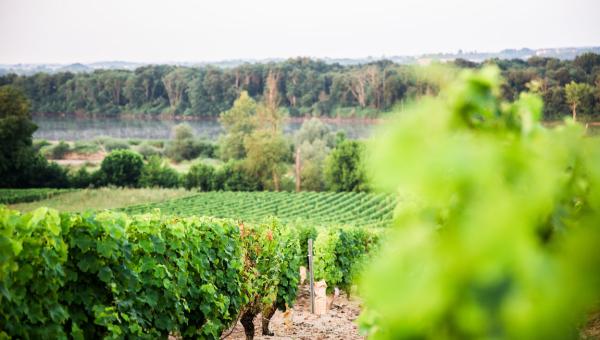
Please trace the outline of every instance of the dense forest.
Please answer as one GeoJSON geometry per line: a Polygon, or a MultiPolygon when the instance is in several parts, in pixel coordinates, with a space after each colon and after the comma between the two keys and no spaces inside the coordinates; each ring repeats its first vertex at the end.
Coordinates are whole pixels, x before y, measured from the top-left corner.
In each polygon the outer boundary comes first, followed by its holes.
{"type": "MultiPolygon", "coordinates": [[[[375,117],[400,102],[436,92],[437,88],[415,74],[415,66],[401,65],[385,60],[366,64],[345,66],[307,58],[297,58],[278,63],[246,64],[232,68],[204,67],[182,67],[166,65],[143,66],[132,71],[122,70],[97,70],[91,73],[40,73],[29,76],[11,74],[0,76],[0,85],[12,85],[24,92],[31,102],[33,113],[76,113],[84,115],[109,115],[116,116],[124,114],[181,115],[196,117],[217,117],[221,111],[228,110],[243,90],[256,100],[261,100],[265,92],[267,78],[271,76],[275,79],[280,95],[279,105],[286,108],[291,116],[375,117]]],[[[595,120],[600,113],[600,54],[586,53],[571,61],[552,58],[533,57],[527,60],[514,59],[507,60],[493,59],[480,64],[457,58],[453,64],[461,68],[478,68],[485,64],[493,63],[499,66],[506,81],[503,87],[503,97],[510,100],[515,99],[521,91],[528,89],[541,95],[545,101],[544,118],[550,120],[577,113],[578,119],[595,120]]]]}

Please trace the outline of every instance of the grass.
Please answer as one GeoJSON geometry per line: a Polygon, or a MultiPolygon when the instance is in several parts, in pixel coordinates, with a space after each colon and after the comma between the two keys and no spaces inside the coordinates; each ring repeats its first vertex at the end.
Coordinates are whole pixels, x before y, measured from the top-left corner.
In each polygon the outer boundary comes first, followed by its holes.
{"type": "Polygon", "coordinates": [[[31,189],[0,189],[0,204],[13,204],[29,202],[45,199],[48,199],[56,195],[62,194],[71,191],[70,189],[63,189],[41,188],[33,188],[31,189]]]}
{"type": "Polygon", "coordinates": [[[33,210],[40,207],[48,207],[63,211],[76,212],[88,210],[99,210],[120,208],[132,205],[136,205],[146,203],[156,203],[187,196],[195,193],[181,189],[156,189],[158,188],[144,189],[110,188],[101,188],[99,189],[87,189],[70,192],[55,196],[51,198],[29,203],[22,203],[10,205],[10,208],[25,212],[33,210]]]}

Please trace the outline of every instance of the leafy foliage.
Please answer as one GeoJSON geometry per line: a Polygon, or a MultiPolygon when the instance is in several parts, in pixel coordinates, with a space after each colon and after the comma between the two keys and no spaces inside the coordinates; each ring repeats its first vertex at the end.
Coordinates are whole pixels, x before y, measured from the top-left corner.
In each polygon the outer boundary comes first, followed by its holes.
{"type": "MultiPolygon", "coordinates": [[[[229,108],[240,93],[247,92],[249,98],[259,101],[264,95],[271,74],[278,74],[277,89],[280,94],[280,106],[285,107],[293,116],[366,117],[372,117],[391,108],[399,101],[405,102],[437,91],[437,84],[415,77],[413,65],[400,65],[386,60],[371,62],[361,65],[343,65],[305,58],[296,58],[276,63],[245,64],[233,67],[216,68],[212,66],[190,68],[165,65],[143,66],[131,71],[121,70],[97,70],[92,73],[78,73],[62,72],[54,74],[40,73],[29,76],[5,75],[0,77],[0,84],[10,84],[24,91],[33,104],[34,112],[60,113],[65,112],[111,115],[138,113],[153,115],[168,114],[214,117],[229,108]]],[[[564,86],[572,81],[586,83],[597,88],[596,81],[600,71],[599,54],[588,53],[577,57],[573,61],[551,58],[533,57],[527,60],[487,60],[481,63],[473,63],[459,58],[453,63],[460,68],[479,68],[489,63],[499,64],[506,79],[504,97],[513,101],[533,80],[544,84],[539,93],[547,102],[549,98],[555,99],[545,108],[544,117],[554,119],[567,115],[565,110],[564,86]]],[[[600,100],[597,96],[593,103],[597,107],[600,100]]]]}
{"type": "Polygon", "coordinates": [[[109,184],[126,187],[127,186],[133,187],[138,186],[143,167],[143,158],[138,154],[128,150],[119,150],[112,152],[103,159],[100,170],[106,183],[109,184]]]}
{"type": "Polygon", "coordinates": [[[365,150],[364,145],[357,141],[345,140],[336,146],[336,148],[330,153],[325,162],[325,181],[327,186],[330,190],[338,192],[343,191],[352,191],[356,192],[363,191],[368,191],[368,185],[364,161],[365,155],[365,150]]]}
{"type": "Polygon", "coordinates": [[[199,189],[201,191],[209,191],[213,190],[217,188],[216,177],[216,172],[213,166],[201,163],[196,163],[191,167],[187,173],[184,178],[184,184],[185,188],[189,190],[195,188],[199,189]]]}
{"type": "Polygon", "coordinates": [[[577,327],[590,307],[600,299],[600,228],[600,169],[598,140],[584,136],[582,127],[569,121],[563,126],[547,130],[538,123],[542,113],[542,101],[535,95],[523,93],[515,103],[501,101],[499,69],[487,67],[479,71],[465,71],[436,98],[426,98],[403,112],[372,146],[373,159],[371,165],[380,185],[412,199],[415,203],[399,206],[395,221],[396,229],[389,237],[378,260],[371,264],[363,279],[362,290],[366,310],[361,317],[361,325],[372,339],[430,338],[435,339],[496,338],[577,338],[577,327]]]}
{"type": "Polygon", "coordinates": [[[70,215],[43,208],[24,215],[0,207],[0,255],[3,260],[0,269],[0,285],[2,289],[0,309],[0,327],[7,335],[21,338],[50,337],[110,337],[167,338],[170,333],[177,333],[186,338],[218,338],[224,328],[233,321],[243,303],[242,251],[238,226],[232,222],[197,218],[182,219],[154,214],[133,217],[107,212],[98,214],[70,215]]]}
{"type": "Polygon", "coordinates": [[[52,187],[68,187],[67,172],[54,163],[50,163],[33,148],[31,135],[38,128],[31,120],[29,112],[29,104],[21,92],[10,86],[1,86],[0,91],[0,187],[7,188],[52,187]]]}
{"type": "Polygon", "coordinates": [[[314,271],[316,280],[326,280],[328,291],[332,291],[336,286],[350,294],[350,290],[358,274],[363,269],[363,265],[368,258],[368,255],[373,253],[377,246],[379,236],[377,231],[363,228],[329,228],[319,232],[314,245],[314,271]]]}
{"type": "Polygon", "coordinates": [[[159,156],[151,156],[143,166],[139,181],[139,185],[143,187],[154,187],[173,188],[178,187],[180,182],[178,173],[161,159],[159,156]]]}

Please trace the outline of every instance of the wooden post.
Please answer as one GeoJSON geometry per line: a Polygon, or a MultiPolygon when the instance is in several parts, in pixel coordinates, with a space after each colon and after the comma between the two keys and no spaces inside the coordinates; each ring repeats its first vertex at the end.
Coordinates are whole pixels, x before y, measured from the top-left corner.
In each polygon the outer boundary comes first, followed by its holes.
{"type": "Polygon", "coordinates": [[[308,251],[309,273],[310,295],[311,309],[311,313],[314,314],[314,285],[313,264],[313,240],[309,238],[308,243],[308,251]]]}

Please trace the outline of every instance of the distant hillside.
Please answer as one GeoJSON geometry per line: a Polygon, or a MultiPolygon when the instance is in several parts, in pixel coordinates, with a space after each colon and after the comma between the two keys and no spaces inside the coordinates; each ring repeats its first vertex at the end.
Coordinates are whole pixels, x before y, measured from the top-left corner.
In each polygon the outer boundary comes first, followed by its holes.
{"type": "MultiPolygon", "coordinates": [[[[533,56],[556,58],[563,60],[572,60],[577,56],[587,52],[600,53],[600,46],[596,47],[576,47],[533,49],[526,48],[518,49],[507,49],[497,52],[458,51],[457,53],[447,53],[425,54],[418,56],[392,56],[357,58],[322,58],[321,60],[329,64],[352,65],[364,64],[380,60],[389,60],[399,64],[424,64],[434,61],[451,61],[457,59],[463,59],[475,62],[480,62],[490,59],[520,59],[525,60],[533,56]]],[[[64,72],[68,71],[73,73],[92,72],[99,69],[112,69],[133,70],[141,66],[156,64],[152,63],[117,61],[101,61],[87,64],[80,63],[68,64],[0,64],[0,75],[11,73],[23,75],[30,75],[43,72],[48,73],[64,72]]],[[[236,67],[246,63],[259,63],[280,62],[286,60],[279,58],[269,59],[240,59],[209,62],[167,62],[159,64],[196,67],[210,65],[223,68],[236,67]]]]}

